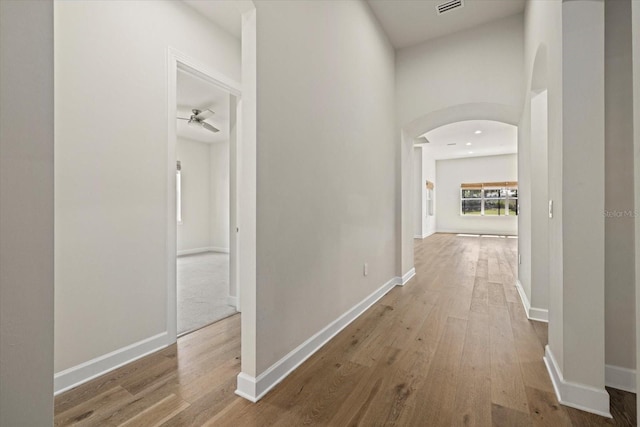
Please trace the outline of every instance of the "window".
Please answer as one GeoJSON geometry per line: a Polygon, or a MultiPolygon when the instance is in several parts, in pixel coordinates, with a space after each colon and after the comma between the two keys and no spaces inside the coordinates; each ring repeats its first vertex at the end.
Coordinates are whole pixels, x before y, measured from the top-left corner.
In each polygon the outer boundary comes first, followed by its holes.
{"type": "Polygon", "coordinates": [[[461,215],[470,216],[516,216],[518,213],[518,195],[517,182],[496,182],[492,183],[461,184],[461,199],[460,211],[461,215]]]}

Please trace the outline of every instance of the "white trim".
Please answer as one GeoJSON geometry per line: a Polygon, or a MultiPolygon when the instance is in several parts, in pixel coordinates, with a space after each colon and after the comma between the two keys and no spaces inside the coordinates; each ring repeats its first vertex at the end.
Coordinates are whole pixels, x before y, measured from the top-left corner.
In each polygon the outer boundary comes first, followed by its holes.
{"type": "Polygon", "coordinates": [[[166,331],[96,358],[59,372],[54,375],[54,396],[62,393],[120,367],[169,346],[171,343],[168,339],[168,334],[166,331]]]}
{"type": "MultiPolygon", "coordinates": [[[[502,230],[495,231],[491,231],[483,230],[485,231],[467,230],[445,229],[437,229],[435,233],[452,234],[469,234],[490,235],[513,236],[517,237],[517,233],[514,234],[513,230],[509,231],[500,231],[502,230]]],[[[489,216],[484,218],[494,218],[490,216],[489,216]]],[[[495,217],[496,218],[500,217],[495,217]]]]}
{"type": "Polygon", "coordinates": [[[224,253],[230,253],[230,252],[229,248],[217,247],[209,247],[209,251],[213,252],[224,253]]]}
{"type": "Polygon", "coordinates": [[[607,364],[605,367],[605,386],[633,393],[636,393],[636,370],[607,364]]]}
{"type": "Polygon", "coordinates": [[[434,232],[436,231],[431,231],[433,232],[428,232],[421,235],[414,235],[414,239],[423,239],[428,237],[436,233],[434,232]]]}
{"type": "Polygon", "coordinates": [[[368,296],[345,313],[279,360],[256,378],[241,372],[237,377],[237,387],[236,394],[252,402],[257,402],[273,388],[341,331],[375,303],[394,287],[402,283],[400,277],[394,277],[377,290],[368,296]]]}
{"type": "Polygon", "coordinates": [[[402,276],[400,283],[401,286],[403,286],[411,280],[416,274],[416,271],[414,266],[413,268],[412,268],[402,276]]]}
{"type": "Polygon", "coordinates": [[[608,392],[604,388],[600,389],[593,387],[564,380],[562,372],[557,363],[549,346],[547,344],[545,351],[544,361],[553,384],[554,389],[558,400],[561,404],[609,418],[612,418],[610,411],[610,400],[608,392]]]}
{"type": "Polygon", "coordinates": [[[519,279],[517,279],[515,285],[526,313],[528,319],[536,321],[544,322],[548,323],[548,309],[544,309],[532,307],[519,279]]]}
{"type": "Polygon", "coordinates": [[[212,248],[206,247],[202,247],[204,248],[199,248],[183,250],[177,251],[177,256],[181,256],[188,255],[203,253],[210,252],[212,248]]]}
{"type": "Polygon", "coordinates": [[[205,247],[201,248],[189,249],[185,250],[177,251],[177,256],[189,255],[194,254],[210,252],[225,253],[229,253],[229,248],[215,247],[205,247]]]}
{"type": "Polygon", "coordinates": [[[238,297],[234,296],[227,296],[227,304],[236,308],[237,311],[239,311],[238,297]]]}

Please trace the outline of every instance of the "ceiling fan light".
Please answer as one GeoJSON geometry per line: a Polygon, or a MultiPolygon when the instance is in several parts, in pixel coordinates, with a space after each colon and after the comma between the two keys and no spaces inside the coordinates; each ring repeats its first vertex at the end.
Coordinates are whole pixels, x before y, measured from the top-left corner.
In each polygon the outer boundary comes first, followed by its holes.
{"type": "Polygon", "coordinates": [[[199,128],[203,127],[203,125],[201,121],[190,119],[187,124],[190,126],[194,127],[199,128]]]}

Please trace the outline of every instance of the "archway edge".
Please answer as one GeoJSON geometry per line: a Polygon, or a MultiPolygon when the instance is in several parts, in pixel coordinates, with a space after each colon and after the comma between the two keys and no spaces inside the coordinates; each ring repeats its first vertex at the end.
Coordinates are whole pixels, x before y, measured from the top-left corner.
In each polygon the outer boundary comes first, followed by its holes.
{"type": "Polygon", "coordinates": [[[433,129],[452,123],[469,120],[489,120],[496,121],[518,126],[521,112],[516,108],[509,105],[494,103],[467,103],[453,106],[438,110],[433,111],[411,121],[402,128],[406,135],[412,138],[416,138],[433,129]]]}

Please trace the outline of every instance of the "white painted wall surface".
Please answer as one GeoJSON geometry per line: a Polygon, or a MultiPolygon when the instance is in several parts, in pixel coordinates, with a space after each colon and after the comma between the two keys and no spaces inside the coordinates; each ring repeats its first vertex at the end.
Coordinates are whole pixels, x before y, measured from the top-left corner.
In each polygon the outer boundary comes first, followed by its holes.
{"type": "Polygon", "coordinates": [[[158,2],[140,1],[117,2],[107,1],[57,1],[55,5],[55,83],[56,119],[55,230],[56,234],[55,371],[63,370],[164,332],[167,326],[167,196],[167,50],[170,46],[234,81],[240,80],[240,42],[179,1],[158,2]]]}
{"type": "Polygon", "coordinates": [[[426,193],[423,178],[423,160],[422,147],[415,147],[413,151],[413,157],[414,165],[413,170],[414,178],[413,201],[413,207],[414,217],[413,221],[414,227],[414,238],[422,238],[423,232],[423,224],[426,211],[426,193]]]}
{"type": "MultiPolygon", "coordinates": [[[[548,309],[549,281],[549,251],[548,166],[548,91],[544,90],[532,97],[529,107],[531,116],[530,129],[530,144],[528,154],[528,160],[530,171],[530,202],[527,206],[527,215],[531,215],[531,229],[536,231],[530,235],[531,243],[531,288],[527,296],[532,307],[543,310],[548,309]]],[[[528,229],[526,233],[532,233],[528,229]]]]}
{"type": "Polygon", "coordinates": [[[633,93],[628,89],[633,86],[632,71],[632,47],[631,0],[605,2],[605,208],[612,216],[605,216],[605,338],[606,364],[631,369],[636,368],[635,341],[635,264],[634,219],[630,212],[634,211],[633,182],[634,163],[633,158],[633,93]]]}
{"type": "Polygon", "coordinates": [[[423,144],[414,148],[413,159],[414,157],[414,180],[415,184],[414,193],[414,237],[419,238],[425,238],[436,232],[435,189],[429,191],[426,187],[426,182],[429,181],[433,183],[435,180],[435,159],[430,153],[430,148],[427,144],[423,144]],[[432,216],[429,212],[429,196],[432,200],[432,216]]]}
{"type": "Polygon", "coordinates": [[[496,217],[486,216],[464,216],[460,214],[460,184],[465,183],[492,182],[501,181],[517,181],[517,154],[445,160],[436,160],[436,166],[437,222],[437,232],[458,233],[473,233],[511,235],[517,235],[517,217],[513,216],[496,217]]]}
{"type": "Polygon", "coordinates": [[[209,147],[210,171],[210,180],[211,184],[210,191],[210,246],[216,250],[225,251],[229,251],[230,209],[230,149],[229,142],[211,144],[209,147]]]}
{"type": "Polygon", "coordinates": [[[210,144],[187,139],[177,138],[177,158],[181,163],[181,175],[182,223],[177,225],[177,248],[178,254],[185,251],[190,251],[207,248],[213,245],[210,238],[212,222],[211,190],[213,185],[211,171],[210,144]]]}
{"type": "Polygon", "coordinates": [[[53,353],[54,285],[53,280],[54,236],[53,211],[54,139],[54,99],[53,2],[31,1],[0,1],[0,131],[0,426],[49,426],[53,424],[53,353]]]}
{"type": "Polygon", "coordinates": [[[523,64],[523,15],[515,15],[464,31],[431,40],[419,45],[402,49],[397,52],[396,59],[397,75],[396,84],[397,92],[396,97],[398,118],[401,126],[428,113],[457,105],[482,102],[496,103],[512,106],[518,110],[522,108],[523,96],[522,92],[523,64]]]}
{"type": "Polygon", "coordinates": [[[257,370],[259,374],[387,282],[396,275],[396,178],[399,172],[396,166],[399,140],[394,117],[394,50],[365,2],[292,2],[256,1],[258,20],[258,101],[257,298],[257,370]],[[363,277],[363,265],[369,263],[369,276],[363,277]]]}
{"type": "MultiPolygon", "coordinates": [[[[422,165],[423,181],[426,182],[427,180],[434,183],[434,188],[431,192],[432,204],[432,214],[429,213],[428,206],[428,199],[426,203],[427,211],[423,217],[423,231],[426,236],[428,236],[436,232],[437,216],[436,191],[438,183],[436,181],[436,161],[434,157],[431,153],[430,147],[424,147],[422,153],[423,158],[422,161],[422,165]]],[[[426,188],[424,188],[425,193],[424,194],[425,200],[427,197],[426,188]]]]}
{"type": "Polygon", "coordinates": [[[519,125],[519,150],[520,178],[519,185],[522,190],[520,194],[522,200],[519,230],[518,249],[522,262],[518,271],[520,281],[525,289],[531,284],[531,203],[530,195],[531,179],[530,129],[531,124],[530,100],[535,57],[541,47],[547,48],[548,125],[549,197],[554,199],[554,220],[549,222],[549,346],[555,348],[554,355],[559,364],[563,364],[563,355],[562,342],[564,333],[563,318],[562,267],[563,258],[562,245],[562,163],[562,2],[531,1],[526,3],[525,18],[525,77],[522,82],[522,90],[525,95],[525,107],[519,125]]]}

